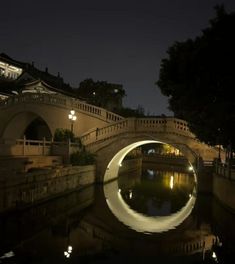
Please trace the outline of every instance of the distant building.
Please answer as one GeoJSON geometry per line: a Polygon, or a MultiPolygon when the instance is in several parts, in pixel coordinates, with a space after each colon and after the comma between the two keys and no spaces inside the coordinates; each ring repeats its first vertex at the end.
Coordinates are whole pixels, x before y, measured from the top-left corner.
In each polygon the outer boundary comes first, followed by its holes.
{"type": "Polygon", "coordinates": [[[55,76],[49,73],[47,67],[44,72],[34,67],[33,63],[31,64],[17,61],[9,57],[8,55],[1,53],[0,56],[0,99],[4,99],[15,94],[26,93],[59,93],[64,94],[69,96],[73,96],[73,88],[69,84],[65,84],[62,77],[58,73],[58,76],[55,76]]]}
{"type": "Polygon", "coordinates": [[[121,85],[104,82],[82,82],[84,87],[73,88],[68,84],[66,84],[60,74],[56,76],[49,73],[46,67],[44,72],[36,68],[33,63],[28,63],[17,61],[2,52],[0,55],[0,100],[16,94],[25,93],[60,93],[68,96],[75,97],[88,103],[96,105],[107,109],[113,111],[122,107],[122,99],[125,93],[121,85]]]}

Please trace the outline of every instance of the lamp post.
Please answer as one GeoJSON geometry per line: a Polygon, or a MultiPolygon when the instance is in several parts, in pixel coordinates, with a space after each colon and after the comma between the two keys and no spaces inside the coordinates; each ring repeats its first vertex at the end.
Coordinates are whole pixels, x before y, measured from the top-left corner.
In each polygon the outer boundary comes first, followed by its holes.
{"type": "Polygon", "coordinates": [[[75,111],[74,110],[70,110],[70,114],[69,112],[68,117],[71,122],[71,131],[73,134],[73,123],[76,121],[77,117],[75,114],[75,111]]]}

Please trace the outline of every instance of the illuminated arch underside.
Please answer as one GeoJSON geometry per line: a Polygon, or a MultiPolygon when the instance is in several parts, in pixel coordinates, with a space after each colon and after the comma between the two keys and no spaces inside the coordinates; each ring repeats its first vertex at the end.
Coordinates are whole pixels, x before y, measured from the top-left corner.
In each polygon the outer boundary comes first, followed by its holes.
{"type": "MultiPolygon", "coordinates": [[[[168,216],[158,216],[150,217],[143,214],[137,212],[130,208],[125,202],[119,192],[118,183],[117,181],[113,181],[106,184],[104,184],[104,192],[108,206],[117,219],[132,229],[139,232],[150,233],[157,233],[166,231],[174,229],[184,221],[190,214],[194,206],[196,199],[196,191],[195,188],[192,195],[189,199],[185,206],[175,213],[168,216]]],[[[134,143],[124,148],[117,153],[109,163],[104,177],[104,181],[106,182],[111,180],[117,178],[119,167],[122,161],[128,152],[137,147],[144,144],[153,143],[164,143],[159,141],[147,140],[134,143]]]]}

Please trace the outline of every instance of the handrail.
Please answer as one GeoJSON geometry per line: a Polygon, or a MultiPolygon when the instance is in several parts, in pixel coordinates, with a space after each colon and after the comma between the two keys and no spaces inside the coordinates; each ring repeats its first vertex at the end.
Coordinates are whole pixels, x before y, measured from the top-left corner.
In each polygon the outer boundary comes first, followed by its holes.
{"type": "Polygon", "coordinates": [[[127,118],[125,119],[98,129],[98,128],[83,134],[81,137],[82,143],[85,145],[113,136],[117,135],[124,132],[150,132],[154,131],[158,132],[162,132],[181,133],[179,134],[192,138],[196,137],[190,132],[186,122],[182,120],[170,117],[164,117],[162,118],[127,118]]]}
{"type": "Polygon", "coordinates": [[[0,108],[3,108],[11,106],[16,104],[23,103],[29,103],[34,102],[47,104],[51,105],[55,105],[65,107],[77,111],[90,114],[103,119],[107,121],[108,122],[116,122],[123,119],[123,117],[119,115],[109,111],[103,108],[92,105],[78,99],[59,94],[53,94],[33,93],[25,93],[23,94],[11,96],[8,98],[4,100],[0,101],[0,108]]]}
{"type": "Polygon", "coordinates": [[[5,138],[0,140],[0,157],[5,156],[25,156],[44,155],[42,156],[49,155],[61,155],[63,156],[68,155],[80,149],[81,149],[81,147],[79,143],[69,142],[71,141],[64,142],[52,141],[48,141],[44,139],[42,140],[30,140],[25,138],[23,139],[7,139],[5,138]]]}

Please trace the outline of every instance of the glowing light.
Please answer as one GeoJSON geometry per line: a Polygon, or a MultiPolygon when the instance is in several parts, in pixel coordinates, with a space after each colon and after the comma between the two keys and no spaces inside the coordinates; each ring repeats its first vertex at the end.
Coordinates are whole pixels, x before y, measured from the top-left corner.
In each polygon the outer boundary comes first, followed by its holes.
{"type": "Polygon", "coordinates": [[[130,190],[129,194],[129,198],[132,199],[132,191],[130,190]]]}
{"type": "Polygon", "coordinates": [[[68,117],[71,122],[71,132],[73,132],[73,124],[75,120],[76,122],[77,116],[75,114],[75,110],[70,110],[70,114],[68,114],[68,117]]]}
{"type": "MultiPolygon", "coordinates": [[[[6,253],[2,256],[0,256],[0,259],[10,258],[16,255],[14,253],[13,251],[10,251],[6,253]]],[[[1,260],[0,262],[1,264],[1,260]]]]}
{"type": "Polygon", "coordinates": [[[72,252],[72,248],[73,250],[72,246],[69,245],[66,252],[65,250],[64,252],[64,256],[67,258],[69,258],[72,252]]]}
{"type": "Polygon", "coordinates": [[[215,261],[216,262],[218,262],[217,257],[215,252],[213,250],[212,257],[215,261]]]}
{"type": "Polygon", "coordinates": [[[148,169],[147,171],[150,176],[154,176],[154,172],[155,171],[151,170],[148,169]]]}
{"type": "Polygon", "coordinates": [[[154,154],[155,153],[155,149],[152,149],[148,150],[147,154],[154,154]]]}
{"type": "Polygon", "coordinates": [[[119,187],[118,192],[119,193],[121,193],[121,189],[119,187]]]}
{"type": "Polygon", "coordinates": [[[170,189],[173,189],[174,185],[174,177],[172,175],[170,178],[170,189]]]}
{"type": "Polygon", "coordinates": [[[122,167],[122,163],[121,164],[120,162],[119,167],[122,167]]]}
{"type": "Polygon", "coordinates": [[[5,77],[15,79],[20,75],[21,75],[23,71],[22,68],[19,68],[4,62],[0,61],[1,68],[0,71],[0,75],[4,75],[5,77]]]}
{"type": "Polygon", "coordinates": [[[68,252],[71,253],[72,251],[72,246],[68,246],[68,252]]]}
{"type": "Polygon", "coordinates": [[[193,171],[193,167],[191,166],[189,166],[188,170],[191,171],[193,171]]]}

